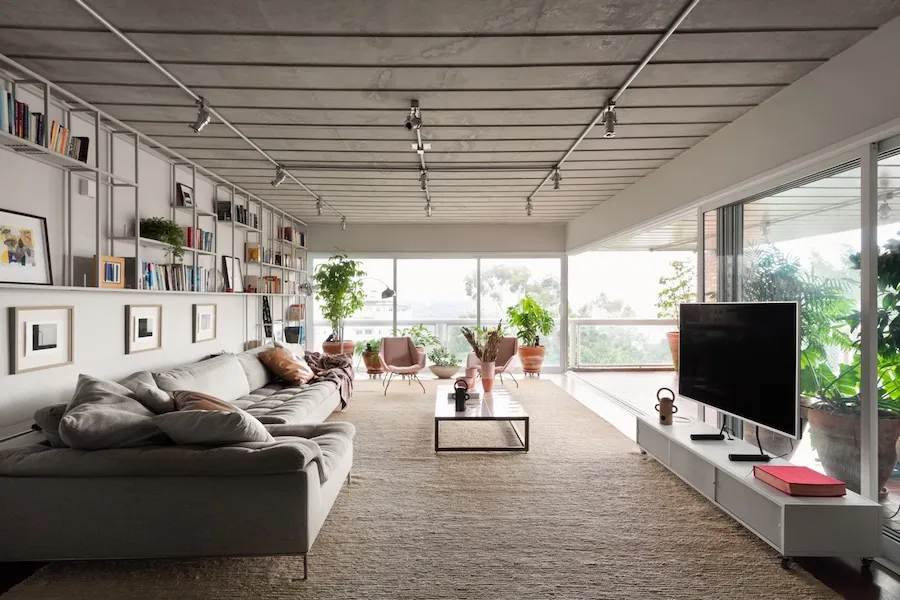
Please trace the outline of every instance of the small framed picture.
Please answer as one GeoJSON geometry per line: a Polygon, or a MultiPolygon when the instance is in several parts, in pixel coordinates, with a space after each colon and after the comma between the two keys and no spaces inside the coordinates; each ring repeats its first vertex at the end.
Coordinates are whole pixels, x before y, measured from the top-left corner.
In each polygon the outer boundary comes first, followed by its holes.
{"type": "Polygon", "coordinates": [[[46,218],[4,209],[0,209],[0,283],[52,285],[52,274],[48,232],[46,218]]]}
{"type": "Polygon", "coordinates": [[[217,325],[217,304],[193,304],[193,342],[195,343],[212,340],[216,339],[217,325]]]}
{"type": "Polygon", "coordinates": [[[160,349],[162,345],[162,305],[126,305],[126,354],[131,354],[160,349]]]}
{"type": "Polygon", "coordinates": [[[73,362],[74,334],[74,306],[51,306],[49,307],[9,307],[10,357],[10,373],[15,374],[65,365],[73,362]]]}
{"type": "Polygon", "coordinates": [[[223,274],[226,291],[230,290],[236,292],[245,292],[243,278],[242,266],[240,258],[229,256],[222,256],[223,274]]]}
{"type": "Polygon", "coordinates": [[[193,192],[192,188],[181,183],[176,183],[177,193],[177,205],[181,206],[190,207],[194,206],[193,192]]]}

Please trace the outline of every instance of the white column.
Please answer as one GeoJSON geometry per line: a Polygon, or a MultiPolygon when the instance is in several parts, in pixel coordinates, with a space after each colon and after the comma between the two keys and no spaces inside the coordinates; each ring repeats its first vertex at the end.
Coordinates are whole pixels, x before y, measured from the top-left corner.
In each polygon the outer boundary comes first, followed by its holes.
{"type": "Polygon", "coordinates": [[[861,364],[861,449],[861,485],[860,494],[872,500],[878,501],[878,447],[877,376],[878,359],[877,350],[877,320],[878,316],[877,275],[878,242],[877,237],[877,199],[878,188],[877,175],[877,144],[869,144],[862,150],[861,163],[861,364]]]}

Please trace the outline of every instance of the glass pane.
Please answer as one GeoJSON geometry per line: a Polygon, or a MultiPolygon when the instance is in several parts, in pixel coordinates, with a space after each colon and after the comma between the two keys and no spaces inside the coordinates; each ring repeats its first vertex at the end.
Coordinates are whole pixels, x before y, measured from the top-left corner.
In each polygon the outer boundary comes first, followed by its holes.
{"type": "MultiPolygon", "coordinates": [[[[545,348],[544,366],[557,368],[560,364],[559,313],[560,302],[561,260],[557,258],[515,259],[481,259],[481,302],[482,326],[494,326],[501,320],[508,325],[507,308],[516,304],[526,295],[532,296],[544,309],[550,312],[555,322],[554,330],[548,336],[541,336],[541,343],[545,348]]],[[[516,335],[515,331],[508,327],[507,335],[516,335]]]]}
{"type": "Polygon", "coordinates": [[[398,328],[402,330],[422,323],[430,331],[452,352],[462,359],[469,353],[469,347],[459,330],[460,326],[475,326],[477,312],[475,281],[476,259],[397,259],[397,288],[398,328]]]}
{"type": "Polygon", "coordinates": [[[880,499],[885,508],[886,526],[900,532],[900,471],[897,464],[897,446],[900,435],[900,336],[895,326],[900,324],[898,306],[900,291],[900,250],[897,243],[900,238],[900,149],[881,156],[878,165],[878,239],[880,254],[878,262],[879,316],[878,397],[879,418],[878,425],[878,464],[880,499]]]}
{"type": "MultiPolygon", "coordinates": [[[[846,482],[849,488],[858,490],[860,470],[858,432],[859,373],[859,353],[852,345],[858,334],[852,316],[860,307],[860,276],[853,259],[860,247],[860,170],[849,166],[842,171],[777,192],[744,205],[744,254],[742,267],[742,297],[744,301],[801,301],[801,396],[807,418],[801,440],[795,442],[784,436],[760,428],[760,440],[765,451],[823,472],[846,482]]],[[[748,424],[745,428],[745,440],[756,442],[755,427],[748,424]]]]}
{"type": "Polygon", "coordinates": [[[672,358],[666,335],[673,328],[666,326],[606,325],[586,323],[574,328],[574,334],[572,340],[575,364],[582,368],[620,367],[631,366],[671,366],[672,358]]]}

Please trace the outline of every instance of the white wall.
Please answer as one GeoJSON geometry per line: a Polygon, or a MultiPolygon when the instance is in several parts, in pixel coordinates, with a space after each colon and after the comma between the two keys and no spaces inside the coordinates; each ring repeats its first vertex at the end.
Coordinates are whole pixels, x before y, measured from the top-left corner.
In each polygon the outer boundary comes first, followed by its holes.
{"type": "MultiPolygon", "coordinates": [[[[0,418],[0,428],[28,420],[38,406],[69,400],[79,372],[114,379],[138,370],[167,368],[223,351],[241,352],[247,339],[256,339],[260,298],[222,294],[177,294],[117,291],[13,289],[0,286],[0,418]],[[75,323],[74,365],[14,375],[10,374],[8,307],[74,305],[75,323]],[[163,308],[163,349],[131,355],[125,355],[125,308],[126,304],[161,304],[163,308]],[[216,303],[218,308],[218,332],[216,340],[192,344],[192,307],[193,303],[216,303]]],[[[64,242],[64,172],[10,152],[0,150],[0,207],[47,218],[54,284],[63,286],[64,242]]],[[[144,151],[139,156],[141,216],[170,217],[174,192],[171,164],[153,153],[144,151]]],[[[73,255],[89,257],[95,254],[95,199],[73,194],[73,255]]],[[[113,216],[113,236],[123,236],[123,225],[130,227],[134,220],[133,189],[117,188],[113,216]]],[[[115,172],[133,179],[134,155],[130,140],[115,140],[115,172]]],[[[199,177],[194,194],[199,207],[213,210],[213,184],[199,177]]],[[[101,167],[105,167],[105,135],[97,146],[92,125],[73,123],[74,134],[90,135],[92,150],[100,149],[101,167]]],[[[231,225],[218,225],[218,254],[232,254],[231,225]]],[[[107,187],[100,186],[102,249],[106,253],[107,187]]],[[[164,251],[152,248],[142,248],[142,259],[165,262],[164,251]]],[[[114,242],[113,255],[134,256],[133,243],[114,242]]],[[[220,268],[220,257],[202,257],[200,265],[220,268]]],[[[187,227],[192,222],[189,213],[176,213],[177,222],[187,227]]],[[[176,180],[191,185],[191,173],[179,169],[176,180]]],[[[237,233],[236,255],[243,255],[244,233],[237,233]]],[[[24,98],[34,108],[42,105],[38,98],[24,98]]],[[[52,119],[60,120],[59,111],[52,111],[52,119]]],[[[212,219],[204,219],[200,226],[213,224],[212,219]]]]}
{"type": "Polygon", "coordinates": [[[565,225],[549,224],[524,225],[516,224],[421,224],[384,225],[378,224],[356,224],[348,221],[346,232],[338,225],[311,225],[308,244],[311,251],[332,253],[338,251],[353,253],[533,253],[565,252],[565,225]]]}
{"type": "MultiPolygon", "coordinates": [[[[607,238],[686,206],[711,199],[724,190],[747,183],[752,179],[840,144],[852,144],[854,136],[863,136],[900,118],[900,79],[897,75],[900,56],[900,18],[896,18],[850,48],[659,169],[609,200],[568,224],[567,247],[571,252],[584,250],[607,238]]],[[[618,109],[627,113],[627,105],[618,109]]]]}

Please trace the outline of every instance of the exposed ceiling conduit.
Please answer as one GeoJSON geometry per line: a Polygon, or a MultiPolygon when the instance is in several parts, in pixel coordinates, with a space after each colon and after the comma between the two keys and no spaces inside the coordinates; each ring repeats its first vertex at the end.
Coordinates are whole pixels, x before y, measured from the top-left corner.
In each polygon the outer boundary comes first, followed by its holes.
{"type": "Polygon", "coordinates": [[[526,206],[531,205],[533,199],[550,180],[563,164],[572,154],[597,124],[601,122],[609,106],[615,106],[617,101],[664,45],[670,38],[681,24],[698,4],[701,0],[691,0],[647,54],[618,89],[607,101],[590,123],[570,147],[559,162],[555,165],[532,193],[527,197],[526,206]]]}
{"type": "MultiPolygon", "coordinates": [[[[174,83],[197,102],[201,102],[202,98],[116,27],[91,7],[83,0],[72,0],[162,74],[174,83]]],[[[277,168],[282,165],[235,126],[226,119],[213,107],[206,104],[208,111],[277,168]]],[[[321,201],[323,205],[344,219],[344,215],[328,203],[285,168],[285,175],[313,197],[317,202],[321,201]]]]}

